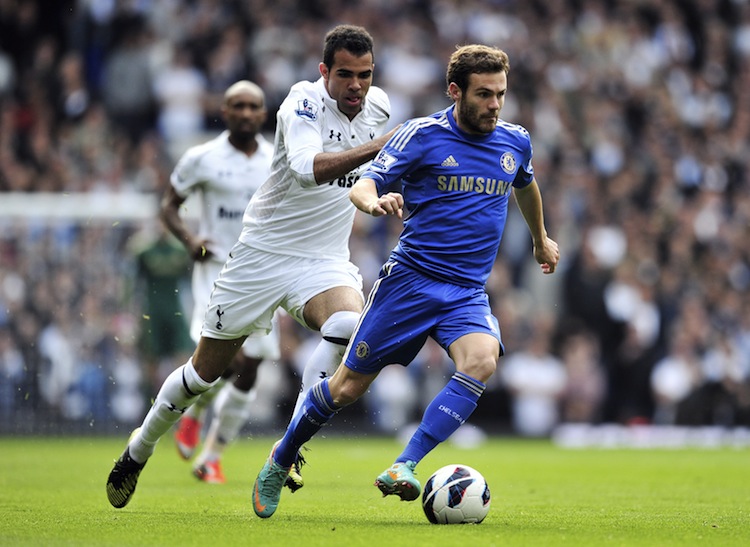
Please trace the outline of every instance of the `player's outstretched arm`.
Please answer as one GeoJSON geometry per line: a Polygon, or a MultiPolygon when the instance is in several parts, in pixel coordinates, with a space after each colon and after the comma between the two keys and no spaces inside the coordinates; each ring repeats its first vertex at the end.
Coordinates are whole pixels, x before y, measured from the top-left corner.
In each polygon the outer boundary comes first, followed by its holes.
{"type": "Polygon", "coordinates": [[[314,177],[318,184],[322,184],[334,179],[345,175],[368,161],[372,160],[400,126],[397,126],[384,135],[374,139],[367,143],[360,145],[349,150],[336,152],[322,152],[317,154],[314,159],[313,168],[314,177]]]}
{"type": "Polygon", "coordinates": [[[367,178],[361,178],[354,185],[350,191],[350,199],[355,206],[360,210],[375,217],[386,215],[396,215],[401,219],[403,214],[403,196],[395,192],[390,192],[381,196],[378,196],[376,185],[374,180],[367,178]]]}

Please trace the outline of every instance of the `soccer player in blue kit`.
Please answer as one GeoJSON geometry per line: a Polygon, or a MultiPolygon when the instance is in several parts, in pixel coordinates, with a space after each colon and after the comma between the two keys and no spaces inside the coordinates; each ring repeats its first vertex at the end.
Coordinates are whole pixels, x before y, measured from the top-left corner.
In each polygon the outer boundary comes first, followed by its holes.
{"type": "Polygon", "coordinates": [[[409,502],[419,497],[421,487],[413,472],[425,455],[446,439],[472,414],[504,351],[497,319],[493,316],[484,287],[495,261],[507,217],[509,199],[512,192],[530,232],[534,256],[544,274],[553,274],[559,261],[559,245],[546,234],[540,190],[534,177],[530,136],[524,128],[498,119],[506,96],[509,59],[504,51],[481,45],[460,46],[450,57],[446,77],[452,106],[428,117],[409,120],[393,135],[349,194],[357,209],[374,216],[407,214],[401,235],[370,294],[342,362],[333,376],[314,385],[291,421],[283,438],[276,443],[255,482],[252,502],[257,515],[266,519],[276,511],[285,479],[300,447],[340,410],[363,395],[382,368],[390,364],[409,365],[429,337],[435,339],[455,361],[456,371],[428,406],[419,427],[393,465],[376,478],[375,485],[386,495],[394,494],[409,502]],[[403,193],[388,191],[400,181],[403,193]]]}

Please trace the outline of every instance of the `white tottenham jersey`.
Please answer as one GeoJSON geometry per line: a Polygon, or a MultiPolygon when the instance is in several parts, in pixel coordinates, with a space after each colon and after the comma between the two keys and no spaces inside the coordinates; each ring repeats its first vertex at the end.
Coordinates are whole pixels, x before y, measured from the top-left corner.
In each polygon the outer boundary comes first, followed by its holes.
{"type": "Polygon", "coordinates": [[[278,111],[274,147],[274,154],[270,177],[253,196],[245,212],[240,240],[251,247],[279,254],[326,259],[349,259],[348,242],[356,210],[349,199],[349,190],[370,162],[337,179],[316,185],[313,173],[313,160],[318,153],[345,151],[370,141],[384,134],[390,113],[390,103],[384,91],[374,86],[370,88],[363,104],[363,109],[351,122],[338,108],[335,100],[329,97],[322,78],[315,82],[300,82],[293,86],[278,111]]]}
{"type": "Polygon", "coordinates": [[[217,137],[205,143],[188,149],[178,162],[169,180],[179,196],[186,198],[194,192],[199,192],[202,207],[198,236],[210,239],[209,249],[215,254],[215,260],[223,263],[232,247],[237,241],[242,229],[242,219],[245,208],[253,195],[269,176],[273,149],[269,141],[259,135],[255,138],[259,146],[251,157],[235,148],[229,141],[229,131],[224,131],[217,137]]]}

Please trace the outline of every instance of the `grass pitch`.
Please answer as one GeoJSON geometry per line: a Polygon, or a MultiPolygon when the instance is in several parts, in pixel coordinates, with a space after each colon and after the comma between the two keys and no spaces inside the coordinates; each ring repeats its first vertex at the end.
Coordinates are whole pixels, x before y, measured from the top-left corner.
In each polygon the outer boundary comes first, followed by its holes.
{"type": "Polygon", "coordinates": [[[450,463],[463,463],[482,471],[491,487],[492,505],[487,519],[480,525],[430,525],[424,516],[419,502],[405,503],[394,497],[383,498],[373,484],[375,476],[389,465],[402,448],[394,439],[318,437],[309,444],[308,465],[303,468],[306,486],[294,495],[285,490],[277,514],[266,520],[255,517],[250,504],[251,485],[275,439],[261,438],[240,441],[227,452],[223,463],[227,485],[204,485],[190,475],[190,465],[178,459],[170,437],[165,437],[142,473],[136,493],[128,506],[118,511],[109,505],[104,488],[107,476],[128,435],[121,438],[0,439],[0,545],[172,545],[205,547],[211,545],[394,546],[625,545],[750,545],[750,454],[747,449],[627,450],[564,450],[546,442],[494,438],[478,448],[464,451],[448,443],[439,446],[417,468],[422,483],[436,469],[450,463]]]}

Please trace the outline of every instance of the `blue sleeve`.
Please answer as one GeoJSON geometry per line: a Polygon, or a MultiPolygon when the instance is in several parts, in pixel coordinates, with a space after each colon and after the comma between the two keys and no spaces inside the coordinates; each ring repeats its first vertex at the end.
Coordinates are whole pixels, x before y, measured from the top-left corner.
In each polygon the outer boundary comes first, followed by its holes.
{"type": "Polygon", "coordinates": [[[529,133],[523,128],[521,135],[525,151],[524,153],[523,160],[516,174],[513,184],[514,188],[522,188],[527,186],[534,180],[534,170],[532,164],[532,158],[533,152],[529,133]]]}
{"type": "Polygon", "coordinates": [[[379,196],[400,187],[401,180],[409,174],[412,167],[420,164],[420,159],[423,154],[422,140],[419,130],[422,125],[415,120],[409,120],[401,126],[380,151],[362,177],[369,178],[375,181],[379,196]]]}

